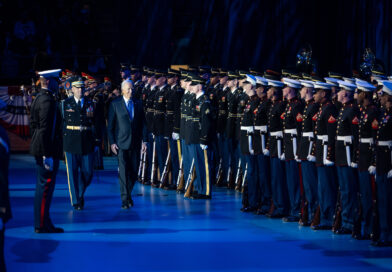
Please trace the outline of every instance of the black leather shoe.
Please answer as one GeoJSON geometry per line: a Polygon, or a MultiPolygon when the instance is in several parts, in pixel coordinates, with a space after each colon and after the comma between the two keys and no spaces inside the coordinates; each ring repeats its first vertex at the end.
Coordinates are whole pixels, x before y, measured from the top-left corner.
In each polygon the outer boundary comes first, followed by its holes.
{"type": "Polygon", "coordinates": [[[278,213],[274,213],[270,214],[272,213],[267,213],[266,216],[270,218],[282,218],[285,216],[283,215],[278,213]]]}
{"type": "Polygon", "coordinates": [[[74,205],[73,206],[74,210],[82,210],[81,206],[79,205],[81,204],[76,204],[74,205]]]}
{"type": "Polygon", "coordinates": [[[132,207],[134,206],[134,203],[132,198],[131,197],[128,201],[129,206],[132,207]]]}
{"type": "Polygon", "coordinates": [[[378,247],[383,247],[392,246],[392,242],[388,242],[384,240],[376,240],[378,241],[374,241],[370,244],[373,246],[378,247]]]}
{"type": "Polygon", "coordinates": [[[320,224],[318,225],[311,226],[312,229],[315,230],[331,230],[332,228],[332,226],[320,224]]]}
{"type": "Polygon", "coordinates": [[[286,216],[288,217],[283,217],[282,221],[283,220],[285,222],[298,222],[300,218],[297,216],[286,216]]]}
{"type": "Polygon", "coordinates": [[[269,212],[267,210],[261,209],[256,209],[258,210],[254,213],[257,215],[265,215],[269,212]]]}
{"type": "Polygon", "coordinates": [[[127,203],[123,203],[121,207],[121,209],[126,210],[124,209],[129,209],[129,204],[127,203]]]}
{"type": "Polygon", "coordinates": [[[35,228],[35,233],[64,233],[64,230],[61,228],[52,227],[50,228],[35,228]]]}
{"type": "Polygon", "coordinates": [[[189,197],[192,199],[202,199],[202,195],[195,193],[197,194],[193,194],[189,197]]]}
{"type": "Polygon", "coordinates": [[[341,235],[348,234],[352,234],[352,230],[351,230],[343,227],[338,229],[333,233],[338,234],[343,234],[341,235]]]}
{"type": "Polygon", "coordinates": [[[240,209],[242,210],[240,211],[245,212],[253,212],[257,210],[257,208],[251,207],[245,207],[240,209]]]}
{"type": "Polygon", "coordinates": [[[310,226],[310,222],[308,221],[307,221],[300,219],[298,223],[300,226],[304,226],[305,227],[310,226]]]}

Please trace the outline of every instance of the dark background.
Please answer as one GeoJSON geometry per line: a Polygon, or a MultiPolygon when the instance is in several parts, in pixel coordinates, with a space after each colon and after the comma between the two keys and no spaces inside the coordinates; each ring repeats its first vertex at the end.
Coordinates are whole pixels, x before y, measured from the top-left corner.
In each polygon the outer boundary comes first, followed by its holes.
{"type": "Polygon", "coordinates": [[[0,83],[4,84],[13,82],[30,81],[34,71],[49,68],[67,68],[72,70],[88,72],[101,76],[108,75],[116,79],[118,75],[119,63],[125,61],[135,64],[157,67],[173,64],[185,64],[194,65],[207,64],[218,67],[242,69],[254,68],[259,70],[287,68],[295,66],[296,54],[303,45],[310,44],[313,51],[313,59],[320,75],[333,71],[351,75],[352,69],[358,69],[365,48],[370,47],[378,59],[383,62],[387,75],[391,72],[392,59],[391,55],[392,45],[392,1],[348,0],[311,1],[299,0],[271,0],[267,1],[235,0],[211,0],[189,1],[182,0],[130,1],[121,0],[101,1],[16,1],[0,0],[0,60],[1,64],[0,83]],[[18,22],[34,24],[34,33],[21,38],[15,31],[18,22]]]}

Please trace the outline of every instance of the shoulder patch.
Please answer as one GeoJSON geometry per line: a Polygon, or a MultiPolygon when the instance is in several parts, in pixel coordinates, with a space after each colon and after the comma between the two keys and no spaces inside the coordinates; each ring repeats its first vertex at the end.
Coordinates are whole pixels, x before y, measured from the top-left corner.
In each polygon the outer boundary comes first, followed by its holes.
{"type": "Polygon", "coordinates": [[[313,121],[316,121],[318,117],[318,113],[316,113],[312,118],[313,121]]]}
{"type": "Polygon", "coordinates": [[[357,125],[359,124],[359,120],[357,116],[356,115],[352,121],[352,124],[357,125]]]}
{"type": "Polygon", "coordinates": [[[282,113],[280,117],[283,121],[285,117],[285,113],[282,113]]]}
{"type": "Polygon", "coordinates": [[[332,124],[336,122],[336,120],[331,114],[328,120],[328,123],[332,124]]]}

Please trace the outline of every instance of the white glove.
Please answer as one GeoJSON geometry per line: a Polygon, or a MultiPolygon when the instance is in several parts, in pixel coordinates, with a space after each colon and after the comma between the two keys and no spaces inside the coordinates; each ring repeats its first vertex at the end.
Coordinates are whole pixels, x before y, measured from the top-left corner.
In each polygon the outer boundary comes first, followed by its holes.
{"type": "Polygon", "coordinates": [[[283,162],[285,159],[285,153],[283,153],[280,158],[283,162]]]}
{"type": "Polygon", "coordinates": [[[49,157],[48,158],[44,156],[43,157],[43,163],[46,170],[51,171],[53,170],[53,158],[49,157]]]}
{"type": "Polygon", "coordinates": [[[334,162],[330,161],[327,159],[324,161],[324,165],[327,166],[333,166],[334,164],[334,162]]]}
{"type": "Polygon", "coordinates": [[[179,134],[178,133],[174,133],[173,131],[172,135],[172,139],[175,140],[179,140],[179,134]]]}
{"type": "Polygon", "coordinates": [[[251,150],[249,151],[251,155],[254,155],[254,150],[251,150]]]}
{"type": "Polygon", "coordinates": [[[308,155],[307,158],[308,161],[311,162],[315,162],[316,161],[316,157],[312,155],[308,155]]]}
{"type": "Polygon", "coordinates": [[[164,139],[169,140],[169,137],[166,137],[165,135],[164,139]]]}
{"type": "Polygon", "coordinates": [[[358,164],[353,162],[351,162],[350,167],[355,168],[359,167],[358,166],[358,164]]]}
{"type": "Polygon", "coordinates": [[[205,150],[209,147],[206,145],[200,144],[200,146],[202,150],[205,150]]]}
{"type": "Polygon", "coordinates": [[[270,154],[268,149],[264,149],[263,153],[265,156],[269,156],[269,154],[270,154]]]}
{"type": "Polygon", "coordinates": [[[392,178],[392,169],[390,170],[389,171],[387,175],[387,178],[392,178]]]}
{"type": "Polygon", "coordinates": [[[374,175],[376,174],[376,167],[374,166],[369,166],[368,170],[369,174],[374,175]]]}

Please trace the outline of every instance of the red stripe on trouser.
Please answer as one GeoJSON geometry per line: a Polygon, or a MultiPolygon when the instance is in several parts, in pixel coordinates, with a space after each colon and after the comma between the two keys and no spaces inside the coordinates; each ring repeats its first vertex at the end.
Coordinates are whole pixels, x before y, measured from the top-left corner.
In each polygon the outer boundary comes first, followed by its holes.
{"type": "MultiPolygon", "coordinates": [[[[44,190],[42,199],[41,204],[41,209],[40,226],[41,228],[44,227],[44,217],[45,213],[46,199],[47,191],[48,189],[45,184],[45,188],[44,190]]],[[[47,184],[51,182],[51,178],[48,178],[46,182],[47,182],[47,184]]]]}

